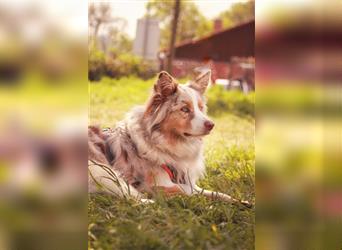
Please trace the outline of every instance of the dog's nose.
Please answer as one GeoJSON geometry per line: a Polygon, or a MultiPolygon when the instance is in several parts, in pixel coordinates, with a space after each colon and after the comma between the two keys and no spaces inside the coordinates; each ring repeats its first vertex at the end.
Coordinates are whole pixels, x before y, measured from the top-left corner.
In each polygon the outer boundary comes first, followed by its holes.
{"type": "Polygon", "coordinates": [[[207,130],[210,131],[212,130],[215,124],[213,122],[206,120],[208,121],[205,121],[204,125],[207,130]]]}

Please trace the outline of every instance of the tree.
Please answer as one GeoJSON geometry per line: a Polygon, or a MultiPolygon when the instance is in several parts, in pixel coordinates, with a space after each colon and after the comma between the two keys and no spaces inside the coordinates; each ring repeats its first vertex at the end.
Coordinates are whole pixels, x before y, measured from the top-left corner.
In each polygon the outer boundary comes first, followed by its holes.
{"type": "MultiPolygon", "coordinates": [[[[201,14],[199,10],[196,5],[192,2],[188,1],[181,1],[180,6],[180,14],[178,23],[178,27],[176,43],[178,43],[190,40],[207,35],[213,30],[213,25],[211,21],[207,20],[205,16],[201,14]]],[[[171,28],[173,13],[174,1],[169,1],[151,0],[147,3],[146,8],[147,12],[146,15],[160,19],[161,33],[161,48],[168,48],[170,42],[171,32],[171,28]]]]}
{"type": "Polygon", "coordinates": [[[249,21],[255,18],[255,2],[256,1],[252,0],[251,1],[238,3],[233,4],[230,9],[227,10],[223,12],[219,15],[219,18],[221,18],[223,22],[223,27],[226,28],[238,25],[245,22],[249,21]]]}
{"type": "Polygon", "coordinates": [[[88,7],[88,20],[90,40],[89,47],[90,45],[92,49],[96,49],[98,40],[105,40],[109,43],[109,47],[113,50],[119,51],[123,53],[131,50],[132,46],[132,41],[124,31],[127,25],[126,20],[118,17],[113,17],[113,11],[111,7],[108,3],[91,3],[88,7]]]}
{"type": "Polygon", "coordinates": [[[93,37],[97,37],[100,27],[105,24],[113,21],[111,11],[110,5],[105,3],[98,4],[91,3],[88,7],[88,23],[91,33],[92,36],[93,34],[93,37]]]}
{"type": "Polygon", "coordinates": [[[168,72],[172,73],[172,64],[174,56],[175,50],[175,45],[177,34],[178,22],[180,11],[180,0],[175,0],[175,4],[173,12],[172,28],[171,35],[169,51],[169,54],[167,68],[168,72]]]}

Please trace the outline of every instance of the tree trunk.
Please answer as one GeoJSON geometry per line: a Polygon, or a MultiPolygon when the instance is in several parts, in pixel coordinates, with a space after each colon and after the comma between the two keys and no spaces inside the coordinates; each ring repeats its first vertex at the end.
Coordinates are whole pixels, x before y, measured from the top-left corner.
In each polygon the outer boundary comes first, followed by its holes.
{"type": "Polygon", "coordinates": [[[170,43],[168,59],[167,70],[171,75],[172,73],[172,64],[174,56],[174,50],[176,38],[178,22],[180,11],[180,0],[175,0],[174,11],[172,26],[172,30],[170,43]]]}
{"type": "Polygon", "coordinates": [[[98,35],[99,29],[99,28],[101,24],[99,21],[95,26],[94,31],[94,37],[96,41],[98,35]]]}

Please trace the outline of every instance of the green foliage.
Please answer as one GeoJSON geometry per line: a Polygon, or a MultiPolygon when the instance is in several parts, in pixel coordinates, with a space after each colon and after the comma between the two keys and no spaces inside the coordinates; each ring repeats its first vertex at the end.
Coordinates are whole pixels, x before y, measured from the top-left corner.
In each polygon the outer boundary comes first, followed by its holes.
{"type": "Polygon", "coordinates": [[[249,21],[255,18],[255,1],[253,0],[249,0],[251,1],[244,2],[240,2],[233,4],[231,8],[223,12],[218,16],[222,19],[224,28],[228,28],[249,21]]]}
{"type": "Polygon", "coordinates": [[[156,73],[157,66],[153,62],[142,59],[129,53],[118,53],[117,55],[114,49],[108,56],[105,56],[103,52],[93,49],[89,56],[88,63],[88,76],[90,81],[99,81],[103,76],[107,76],[116,79],[127,76],[135,76],[139,77],[143,79],[148,79],[154,76],[156,73]]]}
{"type": "MultiPolygon", "coordinates": [[[[210,33],[213,29],[213,23],[204,16],[199,10],[195,3],[188,1],[181,1],[180,10],[180,14],[179,18],[176,43],[182,42],[188,40],[204,36],[210,33]]],[[[170,42],[171,32],[171,28],[173,15],[174,1],[167,1],[151,0],[146,4],[146,9],[150,11],[150,16],[156,17],[160,20],[161,24],[161,48],[168,48],[170,42]]]]}
{"type": "Polygon", "coordinates": [[[117,52],[126,53],[128,53],[132,51],[133,44],[133,40],[126,34],[122,33],[120,33],[116,36],[111,38],[112,43],[111,43],[113,48],[115,48],[117,52]]]}
{"type": "MultiPolygon", "coordinates": [[[[212,20],[208,20],[199,10],[195,3],[188,1],[181,1],[179,21],[178,24],[177,38],[176,43],[178,43],[202,37],[210,34],[213,30],[213,24],[212,20]]],[[[171,35],[171,28],[173,15],[174,1],[170,1],[150,0],[145,7],[152,17],[160,18],[161,26],[161,48],[168,48],[171,35]]],[[[227,10],[222,12],[219,16],[223,22],[223,27],[228,28],[250,20],[254,18],[254,9],[255,5],[254,0],[246,2],[232,4],[232,7],[227,10]]]]}
{"type": "Polygon", "coordinates": [[[88,76],[89,80],[95,81],[99,81],[104,73],[105,73],[106,68],[105,63],[105,54],[101,51],[97,50],[93,48],[89,54],[88,61],[88,76]]]}
{"type": "Polygon", "coordinates": [[[254,92],[251,92],[247,95],[241,92],[237,91],[225,91],[222,86],[213,86],[208,92],[208,111],[210,115],[216,116],[221,115],[228,112],[241,116],[250,116],[254,117],[255,100],[255,96],[254,92]]]}
{"type": "MultiPolygon", "coordinates": [[[[213,201],[201,196],[185,197],[178,196],[170,198],[159,197],[154,204],[138,204],[131,200],[120,199],[104,194],[91,194],[89,198],[88,208],[89,226],[88,230],[89,240],[89,248],[98,249],[254,249],[254,208],[247,209],[239,205],[228,204],[220,201],[213,201]]],[[[236,116],[234,110],[225,110],[220,106],[212,105],[209,111],[216,114],[213,118],[216,127],[211,134],[205,138],[205,156],[207,175],[198,183],[201,187],[223,192],[237,198],[248,200],[253,203],[255,198],[254,185],[254,117],[236,116]]],[[[149,96],[154,80],[145,81],[132,77],[117,80],[105,78],[98,84],[90,84],[90,124],[100,124],[104,127],[111,126],[123,118],[126,112],[136,105],[143,104],[149,96]]],[[[243,93],[230,93],[216,87],[209,90],[208,95],[209,102],[222,98],[227,108],[230,104],[231,98],[242,99],[243,93]]],[[[251,104],[255,103],[251,94],[251,104]]],[[[234,105],[229,108],[238,107],[240,105],[234,105]]]]}

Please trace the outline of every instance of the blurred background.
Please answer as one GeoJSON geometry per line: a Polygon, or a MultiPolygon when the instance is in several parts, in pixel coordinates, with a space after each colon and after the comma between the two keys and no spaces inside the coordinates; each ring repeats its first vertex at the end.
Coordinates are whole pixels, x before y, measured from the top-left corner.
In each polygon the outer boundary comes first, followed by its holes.
{"type": "Polygon", "coordinates": [[[134,75],[143,79],[148,79],[154,77],[156,73],[162,70],[167,70],[177,78],[186,78],[191,74],[195,74],[194,70],[200,71],[209,68],[213,71],[213,82],[223,85],[226,89],[233,88],[242,90],[246,93],[254,89],[254,1],[130,1],[129,3],[122,1],[102,2],[90,1],[88,16],[89,26],[89,60],[88,77],[90,81],[98,81],[105,76],[117,79],[126,76],[134,75]]]}
{"type": "Polygon", "coordinates": [[[86,139],[88,102],[87,73],[87,5],[79,1],[15,1],[0,1],[0,207],[0,249],[85,249],[87,245],[87,216],[86,212],[87,196],[86,139]]]}
{"type": "Polygon", "coordinates": [[[342,247],[341,234],[342,203],[341,140],[341,68],[342,51],[341,14],[342,6],[341,1],[262,1],[256,2],[256,57],[258,61],[256,71],[256,108],[257,124],[256,147],[256,249],[338,249],[342,247]]]}

